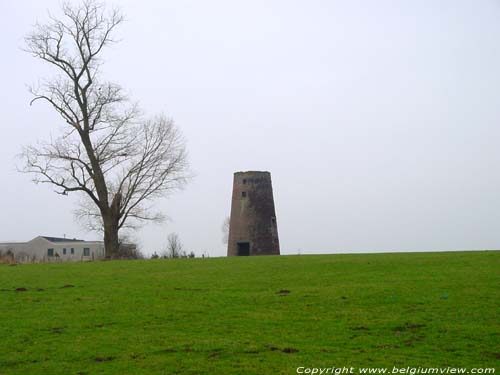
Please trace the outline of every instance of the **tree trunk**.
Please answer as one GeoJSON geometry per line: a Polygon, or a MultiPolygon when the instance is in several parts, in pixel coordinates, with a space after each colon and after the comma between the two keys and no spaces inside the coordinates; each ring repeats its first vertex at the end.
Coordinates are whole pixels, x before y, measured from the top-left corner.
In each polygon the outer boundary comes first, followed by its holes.
{"type": "Polygon", "coordinates": [[[115,194],[108,212],[102,214],[104,227],[104,243],[105,247],[106,257],[111,258],[116,258],[119,254],[119,238],[118,236],[119,228],[120,208],[122,196],[120,192],[115,194]]]}
{"type": "Polygon", "coordinates": [[[104,239],[105,253],[107,258],[114,258],[118,255],[119,251],[118,226],[118,221],[111,217],[104,218],[104,239]]]}

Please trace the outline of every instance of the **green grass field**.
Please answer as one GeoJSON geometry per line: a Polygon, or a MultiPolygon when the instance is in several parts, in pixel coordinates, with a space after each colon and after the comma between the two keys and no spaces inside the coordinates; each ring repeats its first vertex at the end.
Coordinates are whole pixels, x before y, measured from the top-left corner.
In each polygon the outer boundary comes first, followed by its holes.
{"type": "Polygon", "coordinates": [[[500,358],[500,252],[472,252],[331,255],[122,261],[64,264],[0,265],[0,374],[295,374],[297,366],[316,367],[446,366],[459,367],[495,367],[499,372],[500,358]]]}

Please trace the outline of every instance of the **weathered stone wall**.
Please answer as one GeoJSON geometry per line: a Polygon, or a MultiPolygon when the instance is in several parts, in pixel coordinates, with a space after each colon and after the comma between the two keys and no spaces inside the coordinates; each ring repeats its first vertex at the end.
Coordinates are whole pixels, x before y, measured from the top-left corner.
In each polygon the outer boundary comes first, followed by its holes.
{"type": "Polygon", "coordinates": [[[238,255],[238,243],[249,243],[250,247],[249,255],[279,255],[280,253],[277,225],[273,196],[271,177],[269,172],[265,172],[250,171],[248,172],[235,172],[234,177],[228,246],[228,256],[234,256],[238,255]]]}

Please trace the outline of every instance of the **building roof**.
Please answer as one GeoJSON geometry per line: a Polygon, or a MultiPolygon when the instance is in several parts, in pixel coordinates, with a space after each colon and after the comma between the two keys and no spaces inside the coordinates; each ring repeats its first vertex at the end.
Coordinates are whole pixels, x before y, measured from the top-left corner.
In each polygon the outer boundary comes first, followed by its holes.
{"type": "Polygon", "coordinates": [[[59,242],[86,242],[86,241],[79,239],[73,239],[54,237],[44,236],[40,236],[43,238],[49,241],[54,243],[59,242]]]}
{"type": "Polygon", "coordinates": [[[80,239],[72,238],[74,239],[68,238],[55,237],[45,236],[38,236],[27,242],[26,241],[22,242],[17,241],[5,242],[0,242],[0,245],[4,246],[11,245],[27,244],[38,239],[42,239],[51,243],[55,244],[57,243],[62,245],[74,243],[75,244],[90,244],[103,243],[103,241],[95,240],[88,241],[80,239]]]}

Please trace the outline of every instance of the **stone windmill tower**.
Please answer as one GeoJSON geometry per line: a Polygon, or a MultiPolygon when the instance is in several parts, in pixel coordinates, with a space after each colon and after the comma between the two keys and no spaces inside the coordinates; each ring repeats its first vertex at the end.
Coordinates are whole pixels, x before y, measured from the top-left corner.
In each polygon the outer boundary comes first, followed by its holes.
{"type": "Polygon", "coordinates": [[[270,172],[247,171],[249,172],[235,172],[234,176],[231,211],[227,256],[272,255],[279,255],[280,253],[278,234],[271,179],[270,172]]]}

